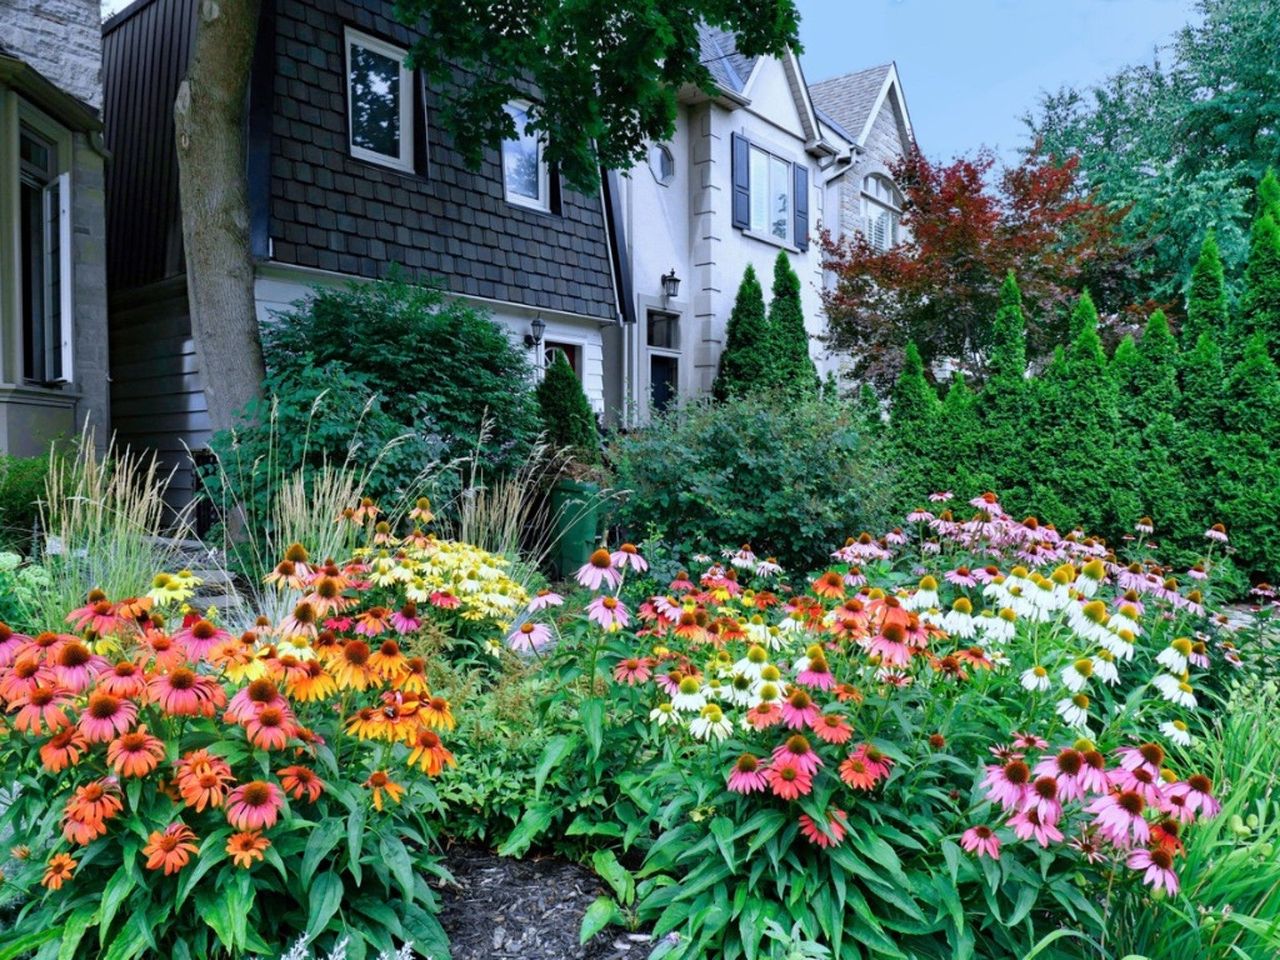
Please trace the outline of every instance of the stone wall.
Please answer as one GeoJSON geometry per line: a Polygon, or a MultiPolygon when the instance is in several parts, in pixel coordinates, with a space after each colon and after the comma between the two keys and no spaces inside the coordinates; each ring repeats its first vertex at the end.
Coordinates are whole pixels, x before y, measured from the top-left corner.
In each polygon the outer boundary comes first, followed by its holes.
{"type": "Polygon", "coordinates": [[[110,437],[109,398],[109,368],[104,200],[104,160],[83,134],[75,134],[73,149],[72,204],[74,274],[74,384],[80,395],[76,426],[80,428],[86,420],[92,425],[97,443],[101,447],[110,437]]]}
{"type": "Polygon", "coordinates": [[[100,110],[102,101],[101,68],[101,22],[99,0],[0,0],[0,40],[7,49],[29,64],[62,89],[100,110]]]}

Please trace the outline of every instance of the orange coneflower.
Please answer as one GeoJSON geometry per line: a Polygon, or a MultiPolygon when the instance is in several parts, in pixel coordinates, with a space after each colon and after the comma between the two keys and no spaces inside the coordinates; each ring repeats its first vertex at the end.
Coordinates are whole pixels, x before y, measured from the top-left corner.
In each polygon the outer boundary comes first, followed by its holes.
{"type": "Polygon", "coordinates": [[[434,696],[423,702],[420,713],[426,726],[436,729],[453,730],[456,726],[456,722],[447,699],[438,696],[434,696]]]}
{"type": "Polygon", "coordinates": [[[372,801],[376,810],[382,811],[384,807],[383,796],[384,791],[393,802],[399,803],[405,791],[404,787],[392,781],[386,771],[374,771],[362,785],[372,790],[372,801]]]}
{"type": "Polygon", "coordinates": [[[409,765],[418,764],[424,772],[431,776],[438,775],[446,765],[455,766],[456,761],[452,753],[445,748],[438,734],[430,730],[420,730],[417,735],[407,761],[409,765]]]}
{"type": "Polygon", "coordinates": [[[74,843],[86,844],[106,832],[106,822],[119,814],[124,809],[118,788],[112,780],[103,779],[78,787],[64,809],[64,837],[74,843]]]}
{"type": "Polygon", "coordinates": [[[232,834],[229,838],[225,850],[232,858],[235,865],[246,869],[252,866],[255,860],[263,860],[265,852],[271,845],[270,841],[261,835],[260,831],[243,831],[232,834]]]}
{"type": "Polygon", "coordinates": [[[346,723],[346,733],[361,739],[389,739],[390,729],[387,716],[382,709],[366,707],[360,709],[353,713],[346,723]]]}
{"type": "Polygon", "coordinates": [[[397,689],[405,693],[426,695],[430,693],[429,685],[425,674],[426,668],[426,662],[421,656],[406,659],[405,670],[392,683],[397,689]]]}
{"type": "Polygon", "coordinates": [[[263,678],[251,682],[235,694],[231,699],[224,716],[228,722],[243,723],[257,714],[261,710],[267,707],[286,707],[288,703],[271,680],[263,678]]]}
{"type": "Polygon", "coordinates": [[[234,780],[230,767],[225,760],[199,748],[184,755],[176,764],[179,795],[184,803],[200,812],[206,807],[215,808],[222,805],[229,786],[234,780]]]}
{"type": "Polygon", "coordinates": [[[831,599],[838,599],[843,597],[845,592],[844,577],[839,571],[829,570],[816,579],[812,585],[813,592],[820,597],[831,599]]]}
{"type": "Polygon", "coordinates": [[[311,660],[302,663],[303,674],[286,682],[286,691],[291,698],[299,702],[304,703],[325,699],[337,691],[337,684],[319,661],[311,660]]]}
{"type": "Polygon", "coordinates": [[[180,822],[171,824],[162,831],[153,831],[141,852],[148,857],[146,867],[152,870],[163,869],[165,876],[181,871],[189,862],[191,855],[197,853],[196,836],[190,828],[180,822]]]}
{"type": "Polygon", "coordinates": [[[51,735],[71,724],[63,708],[71,701],[71,693],[62,687],[55,685],[37,687],[12,701],[9,710],[19,710],[13,721],[13,729],[39,736],[46,729],[51,735]]]}
{"type": "Polygon", "coordinates": [[[39,753],[42,765],[51,772],[57,773],[79,762],[80,758],[89,748],[89,744],[76,728],[68,728],[60,731],[40,747],[39,753]]]}
{"type": "Polygon", "coordinates": [[[0,679],[0,701],[12,702],[39,687],[53,685],[55,678],[51,668],[43,666],[39,658],[34,656],[20,656],[0,679]]]}
{"type": "Polygon", "coordinates": [[[269,706],[263,708],[254,716],[249,718],[244,725],[248,739],[255,748],[266,750],[280,750],[286,747],[290,738],[296,734],[296,724],[287,708],[269,706]]]}
{"type": "Polygon", "coordinates": [[[41,881],[42,885],[48,889],[54,891],[59,890],[66,881],[71,879],[78,864],[76,860],[67,854],[59,853],[52,856],[47,864],[47,868],[41,881]]]}
{"type": "Polygon", "coordinates": [[[107,761],[118,775],[124,777],[142,777],[150,774],[165,756],[165,745],[159,738],[147,733],[146,725],[140,725],[137,729],[118,737],[109,744],[107,752],[107,761]]]}
{"type": "Polygon", "coordinates": [[[368,663],[369,668],[388,680],[393,680],[407,669],[407,660],[401,651],[399,644],[393,640],[385,640],[369,658],[368,663]]]}
{"type": "Polygon", "coordinates": [[[304,766],[296,765],[283,768],[278,771],[277,775],[285,792],[295,800],[300,800],[305,796],[308,802],[314,802],[320,797],[324,790],[324,784],[312,770],[304,766]]]}
{"type": "Polygon", "coordinates": [[[227,799],[226,812],[228,822],[238,830],[250,830],[271,828],[276,823],[280,812],[284,804],[284,797],[278,786],[264,781],[253,781],[234,789],[227,799]]]}
{"type": "Polygon", "coordinates": [[[362,641],[353,640],[344,644],[334,664],[335,680],[339,688],[344,690],[351,689],[363,691],[376,681],[376,675],[369,665],[371,653],[369,646],[362,641]]]}

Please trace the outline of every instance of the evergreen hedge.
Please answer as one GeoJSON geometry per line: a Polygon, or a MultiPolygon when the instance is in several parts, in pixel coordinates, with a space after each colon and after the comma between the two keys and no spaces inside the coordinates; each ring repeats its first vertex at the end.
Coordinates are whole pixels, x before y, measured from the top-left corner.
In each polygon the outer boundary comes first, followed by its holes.
{"type": "Polygon", "coordinates": [[[563,352],[556,351],[554,359],[547,368],[535,391],[544,432],[549,443],[558,448],[568,448],[575,460],[583,464],[594,465],[600,462],[600,442],[595,417],[580,381],[563,352]]]}

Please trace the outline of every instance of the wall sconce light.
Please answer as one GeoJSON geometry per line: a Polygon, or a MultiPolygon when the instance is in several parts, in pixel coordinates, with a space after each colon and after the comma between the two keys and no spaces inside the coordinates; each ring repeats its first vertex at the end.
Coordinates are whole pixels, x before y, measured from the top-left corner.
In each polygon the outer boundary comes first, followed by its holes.
{"type": "Polygon", "coordinates": [[[531,332],[524,335],[524,343],[527,348],[533,348],[542,342],[546,327],[546,324],[539,315],[531,323],[531,332]]]}
{"type": "Polygon", "coordinates": [[[680,281],[673,267],[669,273],[662,275],[661,280],[664,300],[673,300],[678,296],[680,281]]]}

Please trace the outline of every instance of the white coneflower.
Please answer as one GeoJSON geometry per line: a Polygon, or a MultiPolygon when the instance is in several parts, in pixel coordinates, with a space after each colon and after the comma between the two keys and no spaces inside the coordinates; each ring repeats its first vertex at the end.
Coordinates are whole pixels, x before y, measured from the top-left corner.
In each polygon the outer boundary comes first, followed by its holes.
{"type": "Polygon", "coordinates": [[[703,707],[707,705],[706,697],[698,680],[693,677],[684,677],[680,682],[676,693],[672,700],[673,707],[678,711],[691,713],[701,711],[703,707]]]}
{"type": "Polygon", "coordinates": [[[1094,663],[1090,658],[1084,657],[1076,660],[1061,671],[1062,683],[1073,693],[1078,693],[1086,687],[1089,679],[1093,674],[1094,663]]]}
{"type": "Polygon", "coordinates": [[[1018,618],[1016,613],[1011,607],[1004,607],[988,622],[985,617],[981,622],[986,629],[987,638],[990,642],[1001,643],[1007,643],[1014,638],[1018,618]]]}
{"type": "Polygon", "coordinates": [[[766,647],[754,642],[748,649],[746,655],[733,665],[733,672],[751,677],[756,680],[760,679],[761,671],[769,664],[769,655],[766,647]]]}
{"type": "Polygon", "coordinates": [[[749,706],[754,707],[765,704],[778,702],[784,694],[784,689],[782,685],[776,682],[768,681],[762,681],[755,685],[749,706]]]}
{"type": "Polygon", "coordinates": [[[757,679],[740,673],[734,673],[724,684],[722,688],[722,699],[736,706],[750,706],[754,698],[753,692],[757,683],[757,679]]]}
{"type": "Polygon", "coordinates": [[[918,589],[903,599],[903,606],[909,610],[926,610],[939,604],[937,580],[933,576],[925,575],[919,582],[918,589]]]}
{"type": "Polygon", "coordinates": [[[1086,603],[1068,606],[1067,617],[1069,626],[1076,635],[1090,644],[1106,646],[1107,642],[1113,635],[1107,625],[1110,619],[1106,606],[1101,600],[1092,600],[1086,603]]]}
{"type": "Polygon", "coordinates": [[[775,576],[781,574],[783,569],[774,557],[769,557],[756,565],[755,572],[758,577],[766,577],[775,576]]]}
{"type": "Polygon", "coordinates": [[[1194,707],[1197,701],[1191,685],[1178,677],[1171,674],[1159,674],[1154,678],[1153,683],[1165,699],[1176,705],[1184,707],[1194,707]]]}
{"type": "Polygon", "coordinates": [[[656,721],[660,728],[669,724],[680,725],[682,720],[671,703],[663,703],[652,709],[649,715],[651,721],[656,721]]]}
{"type": "Polygon", "coordinates": [[[967,638],[973,637],[976,632],[976,625],[972,614],[973,610],[971,601],[964,597],[959,597],[953,603],[951,609],[942,619],[942,628],[954,637],[967,638]]]}
{"type": "Polygon", "coordinates": [[[789,689],[789,685],[783,678],[779,669],[771,664],[762,670],[760,678],[755,687],[754,694],[758,701],[769,701],[787,696],[789,689]]]}
{"type": "Polygon", "coordinates": [[[1138,621],[1139,613],[1135,605],[1125,602],[1111,618],[1109,625],[1112,630],[1118,632],[1126,629],[1136,636],[1142,635],[1142,630],[1138,621]]]}
{"type": "Polygon", "coordinates": [[[1047,691],[1050,686],[1050,677],[1048,671],[1042,666],[1036,665],[1029,668],[1022,673],[1020,679],[1021,685],[1029,691],[1047,691]]]}
{"type": "Polygon", "coordinates": [[[761,615],[755,614],[744,624],[743,629],[748,641],[768,647],[770,643],[770,634],[769,627],[764,621],[761,615]]]}
{"type": "Polygon", "coordinates": [[[730,735],[733,729],[731,721],[725,717],[720,707],[711,704],[702,708],[698,717],[691,722],[689,729],[691,734],[696,738],[702,740],[709,740],[714,739],[722,741],[730,735]]]}
{"type": "Polygon", "coordinates": [[[1182,747],[1189,747],[1192,741],[1187,725],[1182,720],[1164,721],[1159,728],[1161,733],[1167,737],[1175,744],[1182,747]]]}
{"type": "Polygon", "coordinates": [[[1002,669],[1009,666],[1011,662],[1010,658],[1003,650],[997,649],[988,649],[986,654],[993,666],[993,668],[1002,669]]]}
{"type": "Polygon", "coordinates": [[[1115,657],[1111,652],[1104,649],[1099,651],[1094,662],[1094,675],[1100,679],[1103,683],[1109,686],[1114,686],[1119,683],[1119,673],[1115,663],[1115,657]]]}
{"type": "Polygon", "coordinates": [[[742,569],[754,569],[756,565],[759,561],[749,545],[744,544],[739,550],[731,554],[727,553],[731,564],[735,567],[742,569]]]}
{"type": "Polygon", "coordinates": [[[1155,660],[1173,674],[1182,674],[1186,672],[1193,645],[1191,639],[1184,637],[1178,637],[1171,641],[1170,645],[1160,652],[1155,660]]]}
{"type": "Polygon", "coordinates": [[[1057,702],[1055,710],[1058,714],[1069,727],[1081,729],[1087,727],[1090,699],[1085,693],[1076,693],[1071,697],[1062,699],[1057,702]]]}
{"type": "Polygon", "coordinates": [[[805,621],[805,614],[799,610],[795,610],[790,613],[777,625],[777,629],[784,633],[789,633],[803,631],[807,629],[807,625],[805,621]]]}
{"type": "Polygon", "coordinates": [[[1135,524],[1134,531],[1145,536],[1154,533],[1154,525],[1153,520],[1149,517],[1143,517],[1135,524]]]}
{"type": "Polygon", "coordinates": [[[1087,597],[1093,597],[1106,575],[1106,567],[1100,559],[1095,557],[1083,565],[1080,571],[1080,575],[1075,582],[1075,586],[1079,593],[1087,597]]]}

